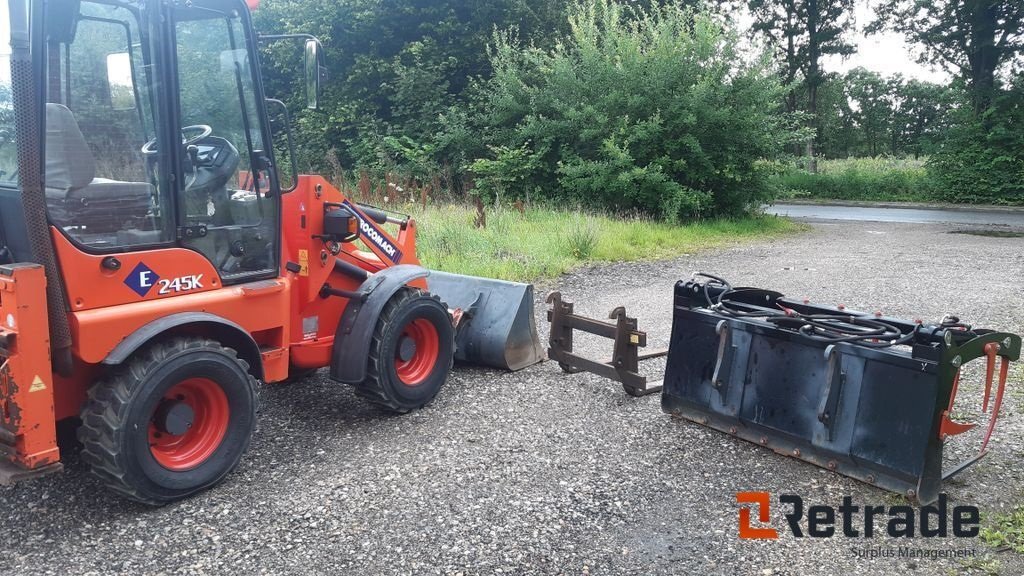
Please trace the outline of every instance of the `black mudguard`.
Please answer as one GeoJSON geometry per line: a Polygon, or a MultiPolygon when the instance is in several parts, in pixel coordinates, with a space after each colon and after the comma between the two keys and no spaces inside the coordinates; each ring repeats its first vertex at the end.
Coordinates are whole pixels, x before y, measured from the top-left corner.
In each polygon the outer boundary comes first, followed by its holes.
{"type": "Polygon", "coordinates": [[[206,312],[182,312],[163,317],[147,323],[124,338],[107,356],[102,363],[109,366],[119,365],[128,360],[132,354],[157,338],[170,333],[185,334],[204,334],[235,350],[241,358],[248,362],[253,375],[261,381],[264,377],[262,358],[257,343],[245,329],[230,320],[206,312]]]}
{"type": "Polygon", "coordinates": [[[357,292],[361,297],[351,299],[339,322],[335,336],[330,373],[330,377],[336,381],[349,384],[358,384],[366,378],[367,362],[371,340],[379,317],[383,309],[392,296],[411,281],[428,276],[429,271],[419,266],[411,265],[398,265],[376,273],[363,283],[357,292]]]}

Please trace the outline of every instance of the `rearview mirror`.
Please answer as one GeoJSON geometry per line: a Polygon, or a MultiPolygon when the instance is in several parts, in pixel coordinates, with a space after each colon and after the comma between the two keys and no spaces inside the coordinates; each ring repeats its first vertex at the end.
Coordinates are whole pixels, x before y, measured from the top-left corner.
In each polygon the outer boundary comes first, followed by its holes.
{"type": "Polygon", "coordinates": [[[130,54],[126,52],[108,54],[106,60],[111,107],[115,110],[130,110],[136,107],[135,92],[130,54]]]}
{"type": "Polygon", "coordinates": [[[307,98],[307,107],[314,110],[318,108],[319,101],[319,97],[321,93],[322,83],[326,77],[326,70],[321,64],[322,57],[320,52],[321,46],[318,40],[311,38],[305,42],[305,75],[307,98]]]}

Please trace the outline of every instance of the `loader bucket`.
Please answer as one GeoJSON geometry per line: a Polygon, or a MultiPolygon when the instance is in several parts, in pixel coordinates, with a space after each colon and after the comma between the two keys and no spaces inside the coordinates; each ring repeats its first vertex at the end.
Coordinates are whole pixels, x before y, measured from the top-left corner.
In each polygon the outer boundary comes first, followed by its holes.
{"type": "Polygon", "coordinates": [[[903,495],[924,505],[937,500],[943,481],[985,456],[1003,398],[1009,362],[1020,358],[1021,338],[1016,335],[971,328],[954,318],[930,325],[788,299],[774,291],[731,287],[724,280],[711,279],[705,282],[691,281],[676,284],[671,341],[662,396],[662,410],[802,460],[903,495]],[[944,442],[976,426],[952,418],[962,367],[973,359],[982,359],[985,375],[983,438],[978,455],[943,469],[944,442]]]}
{"type": "Polygon", "coordinates": [[[543,350],[537,334],[534,313],[534,294],[533,285],[432,271],[427,279],[429,291],[439,297],[455,314],[457,323],[455,359],[462,362],[509,370],[518,370],[537,363],[543,359],[543,350]]]}

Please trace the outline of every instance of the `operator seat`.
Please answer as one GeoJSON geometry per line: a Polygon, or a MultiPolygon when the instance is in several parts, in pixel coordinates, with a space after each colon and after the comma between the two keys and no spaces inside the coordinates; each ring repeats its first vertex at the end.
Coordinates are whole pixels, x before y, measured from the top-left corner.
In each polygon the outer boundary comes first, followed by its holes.
{"type": "Polygon", "coordinates": [[[155,189],[150,183],[117,181],[95,177],[96,162],[72,112],[62,104],[46,103],[46,154],[45,173],[46,201],[51,219],[61,227],[80,226],[91,232],[115,232],[122,229],[126,221],[147,216],[155,189]]]}

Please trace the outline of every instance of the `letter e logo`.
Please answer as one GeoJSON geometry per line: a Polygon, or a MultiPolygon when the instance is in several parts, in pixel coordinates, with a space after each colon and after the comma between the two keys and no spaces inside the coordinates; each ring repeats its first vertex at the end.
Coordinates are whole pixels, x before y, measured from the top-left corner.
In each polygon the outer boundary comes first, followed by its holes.
{"type": "Polygon", "coordinates": [[[144,263],[141,262],[128,274],[123,283],[141,297],[145,298],[161,277],[157,274],[144,263]]]}

